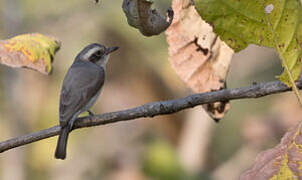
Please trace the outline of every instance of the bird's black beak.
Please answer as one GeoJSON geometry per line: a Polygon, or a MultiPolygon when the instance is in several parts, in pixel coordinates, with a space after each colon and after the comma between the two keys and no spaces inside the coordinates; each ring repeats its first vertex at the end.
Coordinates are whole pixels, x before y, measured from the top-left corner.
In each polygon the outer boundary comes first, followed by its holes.
{"type": "Polygon", "coordinates": [[[106,54],[109,54],[119,49],[120,48],[116,46],[114,47],[110,47],[106,49],[106,54]]]}

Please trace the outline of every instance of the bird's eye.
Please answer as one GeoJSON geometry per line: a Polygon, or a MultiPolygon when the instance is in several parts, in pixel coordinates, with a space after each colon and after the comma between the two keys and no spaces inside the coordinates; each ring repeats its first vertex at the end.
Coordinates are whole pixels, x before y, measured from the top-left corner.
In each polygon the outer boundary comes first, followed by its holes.
{"type": "Polygon", "coordinates": [[[100,50],[96,52],[95,55],[97,56],[101,56],[101,51],[100,50]]]}

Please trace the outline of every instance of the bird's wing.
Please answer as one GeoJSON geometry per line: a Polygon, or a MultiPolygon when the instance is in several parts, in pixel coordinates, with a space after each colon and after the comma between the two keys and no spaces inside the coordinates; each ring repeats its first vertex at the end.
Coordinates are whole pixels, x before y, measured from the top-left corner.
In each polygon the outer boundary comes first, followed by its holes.
{"type": "Polygon", "coordinates": [[[79,63],[74,63],[69,70],[66,75],[64,79],[60,97],[60,105],[59,109],[60,115],[60,125],[63,127],[67,125],[69,120],[73,117],[73,115],[79,111],[88,103],[91,98],[95,96],[100,89],[104,83],[105,73],[104,69],[99,67],[92,63],[88,62],[83,62],[79,63]]]}

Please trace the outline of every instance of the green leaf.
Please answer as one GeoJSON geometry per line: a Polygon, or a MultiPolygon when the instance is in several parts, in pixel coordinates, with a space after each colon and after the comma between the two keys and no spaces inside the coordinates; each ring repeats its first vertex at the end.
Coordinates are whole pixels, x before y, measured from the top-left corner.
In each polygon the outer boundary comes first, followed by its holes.
{"type": "MultiPolygon", "coordinates": [[[[247,45],[252,44],[274,48],[278,53],[283,62],[283,66],[287,65],[293,79],[293,80],[297,80],[299,77],[301,67],[302,41],[302,7],[299,0],[219,0],[196,0],[195,3],[197,11],[203,19],[213,26],[215,32],[231,47],[237,52],[247,47],[247,45]]],[[[285,71],[279,78],[290,87],[292,85],[290,81],[289,74],[285,71]]]]}
{"type": "Polygon", "coordinates": [[[166,180],[171,179],[176,180],[181,179],[185,179],[180,177],[184,176],[184,173],[179,161],[178,161],[176,153],[172,147],[166,142],[163,140],[155,140],[147,146],[147,150],[145,155],[144,156],[144,163],[143,168],[146,174],[153,177],[155,179],[161,179],[166,180]]]}

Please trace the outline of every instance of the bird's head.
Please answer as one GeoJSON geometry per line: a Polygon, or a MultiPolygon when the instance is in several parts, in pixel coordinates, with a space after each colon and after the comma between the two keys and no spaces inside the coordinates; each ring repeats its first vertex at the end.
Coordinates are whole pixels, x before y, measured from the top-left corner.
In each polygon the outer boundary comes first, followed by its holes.
{"type": "Polygon", "coordinates": [[[110,53],[111,53],[117,50],[119,48],[117,47],[106,47],[100,44],[94,43],[85,47],[77,56],[75,60],[89,61],[93,63],[101,66],[105,66],[109,58],[110,53]]]}

